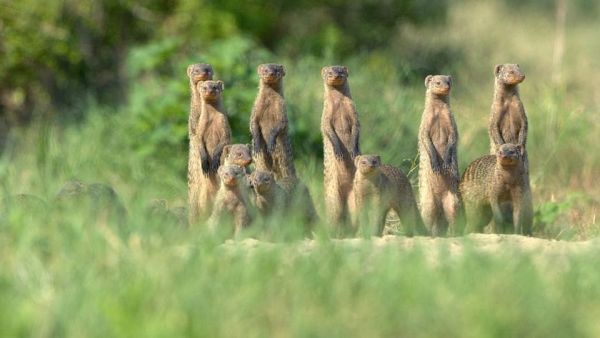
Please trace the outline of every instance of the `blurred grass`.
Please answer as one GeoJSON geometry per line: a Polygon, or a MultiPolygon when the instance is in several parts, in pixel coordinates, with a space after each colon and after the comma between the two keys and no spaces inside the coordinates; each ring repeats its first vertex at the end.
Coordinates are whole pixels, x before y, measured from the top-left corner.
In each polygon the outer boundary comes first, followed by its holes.
{"type": "MultiPolygon", "coordinates": [[[[147,214],[148,202],[154,198],[165,198],[172,207],[186,204],[185,168],[187,160],[185,136],[188,104],[187,81],[183,67],[172,76],[162,68],[179,69],[179,64],[143,63],[143,52],[129,104],[115,111],[92,105],[83,123],[75,125],[41,121],[31,127],[15,130],[0,164],[0,185],[3,197],[0,216],[0,336],[242,336],[246,337],[283,336],[599,336],[600,288],[596,250],[546,257],[565,260],[567,265],[536,265],[532,256],[512,247],[498,254],[468,251],[459,259],[446,258],[447,246],[439,246],[440,261],[432,266],[420,250],[392,246],[376,250],[369,241],[351,248],[334,245],[318,226],[317,246],[307,253],[294,243],[253,250],[219,245],[221,238],[212,238],[199,229],[187,229],[147,214]],[[129,212],[126,224],[119,226],[104,218],[91,218],[86,206],[76,209],[39,211],[10,201],[15,193],[33,194],[50,203],[66,180],[109,183],[118,192],[129,212]],[[160,77],[148,69],[160,64],[160,77]]],[[[600,24],[592,20],[569,19],[563,84],[556,86],[551,82],[553,20],[546,14],[515,11],[503,2],[462,1],[451,5],[447,25],[440,27],[404,27],[398,34],[419,36],[419,43],[442,45],[461,55],[440,68],[439,73],[451,73],[454,80],[451,103],[460,131],[459,158],[461,168],[488,151],[487,123],[493,88],[492,70],[495,63],[518,62],[528,75],[520,90],[530,121],[529,150],[537,236],[562,239],[589,239],[600,233],[596,217],[600,203],[600,155],[598,151],[600,88],[592,83],[600,72],[593,64],[600,47],[595,38],[600,24]]],[[[323,57],[280,58],[265,52],[248,40],[235,38],[201,52],[197,60],[214,63],[218,77],[226,80],[226,108],[237,121],[235,140],[248,143],[247,120],[258,83],[254,72],[257,63],[274,61],[286,64],[285,90],[298,170],[311,191],[319,212],[323,214],[319,124],[322,108],[322,84],[319,72],[323,65],[342,63],[350,67],[350,84],[362,124],[361,146],[364,153],[380,153],[384,162],[400,166],[416,182],[412,164],[416,156],[416,134],[423,106],[425,88],[421,79],[408,77],[402,56],[387,50],[356,54],[344,61],[323,57]]],[[[174,48],[168,43],[159,43],[156,53],[174,48]]],[[[278,236],[255,235],[264,240],[282,241],[278,236]]],[[[295,226],[287,218],[279,223],[295,226]]]]}

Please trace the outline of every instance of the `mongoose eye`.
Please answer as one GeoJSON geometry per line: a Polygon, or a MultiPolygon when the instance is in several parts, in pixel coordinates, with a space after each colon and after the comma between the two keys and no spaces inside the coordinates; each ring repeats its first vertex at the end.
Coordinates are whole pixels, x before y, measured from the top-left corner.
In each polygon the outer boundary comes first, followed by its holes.
{"type": "Polygon", "coordinates": [[[440,85],[442,83],[440,81],[436,81],[436,85],[440,85]]]}

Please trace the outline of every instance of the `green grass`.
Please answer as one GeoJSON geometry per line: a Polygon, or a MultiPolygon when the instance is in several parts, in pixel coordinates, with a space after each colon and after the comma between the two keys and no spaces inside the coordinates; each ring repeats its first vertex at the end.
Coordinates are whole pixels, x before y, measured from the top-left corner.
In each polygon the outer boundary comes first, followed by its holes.
{"type": "MultiPolygon", "coordinates": [[[[248,234],[274,244],[248,248],[248,241],[227,244],[199,228],[186,228],[148,214],[148,204],[152,198],[166,198],[171,206],[186,205],[186,143],[174,138],[157,152],[154,142],[170,132],[185,133],[185,125],[149,123],[136,131],[130,128],[140,121],[131,106],[143,111],[143,98],[115,111],[92,106],[81,124],[61,124],[46,120],[13,132],[8,149],[0,159],[0,336],[78,337],[217,336],[268,337],[272,336],[341,337],[401,336],[412,337],[600,336],[600,284],[598,249],[532,252],[507,243],[497,253],[476,249],[469,237],[455,240],[466,249],[461,256],[451,255],[450,241],[412,247],[394,243],[381,248],[370,240],[350,245],[330,240],[320,224],[313,247],[284,233],[258,227],[248,234]],[[52,200],[65,181],[74,178],[114,186],[129,213],[121,225],[93,211],[94,205],[54,209],[52,200]],[[48,202],[48,208],[12,202],[11,196],[21,193],[33,194],[48,202]],[[437,253],[438,263],[431,264],[431,252],[437,253]]],[[[600,232],[596,218],[600,205],[600,156],[598,144],[600,90],[589,82],[600,75],[590,64],[598,53],[598,45],[589,43],[599,28],[597,22],[571,20],[568,30],[563,85],[551,84],[552,18],[533,13],[516,13],[502,3],[465,1],[451,6],[449,21],[443,29],[405,27],[398,33],[420,36],[423,44],[446,43],[461,51],[462,57],[438,72],[453,74],[452,106],[460,131],[459,160],[461,169],[488,151],[487,122],[493,87],[492,69],[495,63],[519,62],[528,76],[520,91],[530,120],[529,151],[535,210],[535,233],[538,237],[575,240],[596,238],[600,232]]],[[[300,175],[309,187],[319,212],[323,216],[321,158],[309,150],[320,141],[318,130],[322,108],[322,85],[318,70],[325,64],[344,63],[350,67],[350,83],[363,128],[361,143],[363,152],[381,154],[383,162],[400,166],[416,184],[416,137],[425,93],[421,78],[407,81],[400,61],[385,50],[342,60],[307,58],[275,60],[287,65],[285,88],[296,146],[296,162],[300,175]]],[[[233,56],[236,69],[218,69],[218,75],[232,78],[224,93],[232,116],[248,116],[256,82],[247,77],[253,70],[233,56]]],[[[187,102],[168,98],[164,107],[172,114],[186,115],[187,102]]],[[[246,126],[234,136],[236,141],[249,142],[246,126]]],[[[274,225],[300,226],[289,219],[274,220],[274,225]]],[[[183,73],[169,81],[187,83],[183,73]]]]}

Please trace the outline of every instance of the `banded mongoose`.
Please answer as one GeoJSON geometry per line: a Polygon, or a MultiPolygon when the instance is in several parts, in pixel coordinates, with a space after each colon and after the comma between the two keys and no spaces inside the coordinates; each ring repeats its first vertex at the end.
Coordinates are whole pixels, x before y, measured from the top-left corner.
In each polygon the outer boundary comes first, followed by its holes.
{"type": "Polygon", "coordinates": [[[451,77],[446,75],[428,75],[425,79],[426,92],[425,105],[419,131],[419,152],[420,156],[419,171],[419,196],[421,215],[426,226],[433,236],[444,236],[449,229],[452,234],[457,234],[463,231],[457,228],[457,218],[462,208],[458,189],[459,179],[457,152],[458,132],[454,117],[450,107],[450,94],[452,83],[451,77]]]}
{"type": "Polygon", "coordinates": [[[249,211],[249,204],[247,199],[247,195],[243,190],[244,172],[242,168],[236,165],[223,165],[218,170],[219,177],[221,182],[220,187],[216,195],[213,210],[208,222],[209,226],[212,230],[225,230],[227,233],[232,225],[236,234],[250,225],[251,219],[249,211]]]}
{"type": "Polygon", "coordinates": [[[276,181],[286,177],[296,177],[291,143],[288,133],[288,120],[283,92],[283,78],[285,74],[285,68],[278,64],[263,64],[258,66],[257,70],[260,80],[259,91],[254,103],[250,120],[250,131],[252,135],[252,143],[253,159],[256,170],[273,171],[276,181]]]}
{"type": "Polygon", "coordinates": [[[110,186],[100,183],[92,183],[88,184],[76,179],[65,182],[55,197],[55,202],[58,207],[72,209],[81,209],[82,206],[88,207],[94,218],[100,218],[109,219],[121,224],[126,220],[127,214],[127,210],[115,190],[110,186]]]}
{"type": "Polygon", "coordinates": [[[506,143],[499,146],[496,155],[487,155],[473,161],[466,169],[463,175],[460,189],[464,203],[467,219],[467,232],[483,232],[484,227],[492,220],[492,231],[495,232],[531,235],[533,214],[531,190],[523,156],[522,145],[506,143]]]}
{"type": "Polygon", "coordinates": [[[528,122],[524,107],[519,95],[518,85],[525,79],[525,75],[521,70],[518,64],[503,64],[495,66],[495,85],[493,102],[491,108],[488,132],[490,140],[490,154],[495,155],[499,146],[506,143],[521,145],[525,151],[528,129],[528,122]]]}
{"type": "Polygon", "coordinates": [[[199,183],[197,179],[200,175],[199,148],[200,150],[199,138],[195,137],[198,120],[201,112],[201,99],[197,84],[204,81],[213,79],[213,69],[209,64],[199,63],[189,65],[187,69],[187,75],[189,79],[190,91],[191,95],[190,100],[190,109],[188,123],[189,152],[188,157],[188,198],[190,206],[198,204],[196,191],[191,187],[197,187],[199,183]]]}
{"type": "Polygon", "coordinates": [[[190,214],[190,220],[192,224],[204,219],[211,213],[215,193],[219,188],[219,180],[217,176],[217,170],[220,164],[221,155],[225,146],[231,142],[231,131],[223,104],[222,94],[223,90],[223,82],[207,80],[197,84],[197,88],[200,94],[201,102],[201,111],[192,144],[197,145],[199,158],[195,159],[200,162],[200,170],[192,173],[192,177],[190,181],[195,183],[188,187],[190,192],[189,208],[190,214]]]}
{"type": "Polygon", "coordinates": [[[249,167],[252,162],[252,157],[251,152],[250,145],[246,144],[234,144],[230,145],[227,145],[224,147],[221,159],[221,165],[236,165],[241,166],[244,172],[246,179],[246,184],[249,189],[251,187],[250,176],[250,171],[249,167]]]}
{"type": "Polygon", "coordinates": [[[324,83],[324,102],[321,126],[324,148],[324,186],[325,202],[328,222],[340,230],[345,231],[345,225],[349,221],[348,208],[348,196],[351,190],[355,171],[354,158],[360,154],[359,142],[360,126],[358,116],[350,91],[348,80],[348,69],[343,66],[330,66],[322,68],[321,73],[324,83]]]}
{"type": "Polygon", "coordinates": [[[289,197],[285,190],[276,183],[274,178],[274,174],[268,171],[256,170],[250,176],[251,185],[253,189],[253,201],[255,206],[262,216],[268,216],[277,213],[281,214],[288,206],[289,202],[289,197]]]}
{"type": "Polygon", "coordinates": [[[306,225],[306,229],[310,232],[314,223],[318,221],[318,215],[313,200],[306,184],[297,178],[287,177],[276,182],[286,192],[289,201],[288,204],[293,213],[300,216],[302,222],[306,225]]]}
{"type": "Polygon", "coordinates": [[[351,204],[351,209],[353,224],[356,229],[369,230],[376,235],[382,235],[385,224],[386,216],[390,210],[394,210],[398,215],[407,236],[415,234],[425,234],[426,232],[419,213],[410,182],[404,173],[399,169],[389,165],[382,165],[379,155],[360,155],[355,158],[356,171],[353,182],[352,196],[354,200],[351,204]]]}

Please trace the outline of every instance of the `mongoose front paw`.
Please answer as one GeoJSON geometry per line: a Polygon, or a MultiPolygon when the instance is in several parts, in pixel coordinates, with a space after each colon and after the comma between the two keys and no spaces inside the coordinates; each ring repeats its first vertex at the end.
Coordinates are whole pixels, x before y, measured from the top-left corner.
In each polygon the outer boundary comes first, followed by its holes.
{"type": "Polygon", "coordinates": [[[260,153],[261,153],[263,145],[259,138],[255,138],[254,140],[253,138],[252,151],[253,155],[257,155],[260,153]]]}
{"type": "Polygon", "coordinates": [[[267,149],[269,154],[273,154],[275,150],[276,144],[276,139],[274,138],[270,140],[267,146],[267,149]]]}
{"type": "Polygon", "coordinates": [[[210,163],[209,163],[208,159],[205,159],[201,160],[201,166],[203,174],[206,176],[209,174],[210,167],[210,163]]]}
{"type": "Polygon", "coordinates": [[[219,161],[212,161],[212,163],[210,165],[210,172],[213,173],[217,173],[218,169],[220,164],[219,161]]]}

